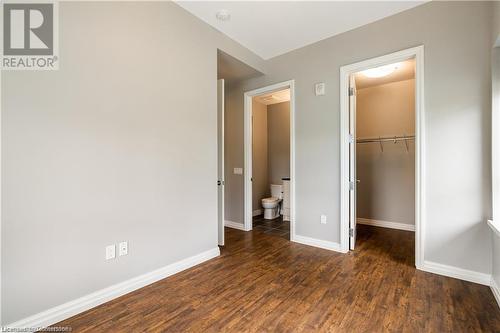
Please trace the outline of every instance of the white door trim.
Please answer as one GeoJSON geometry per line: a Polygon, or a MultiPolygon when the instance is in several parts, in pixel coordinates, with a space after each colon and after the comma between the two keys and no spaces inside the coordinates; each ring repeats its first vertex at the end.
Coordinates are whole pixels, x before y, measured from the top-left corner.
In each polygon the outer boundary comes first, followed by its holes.
{"type": "Polygon", "coordinates": [[[218,245],[224,246],[224,242],[225,234],[224,230],[225,224],[225,169],[224,165],[225,161],[225,152],[224,148],[225,140],[225,80],[220,78],[217,82],[217,93],[218,97],[217,114],[218,122],[217,141],[217,161],[218,159],[217,172],[217,195],[218,201],[217,205],[218,211],[218,245]]]}
{"type": "Polygon", "coordinates": [[[349,154],[349,103],[348,92],[350,75],[363,70],[409,59],[414,58],[416,63],[415,80],[415,158],[415,264],[417,269],[422,268],[424,261],[425,213],[423,195],[425,191],[425,160],[425,150],[424,91],[424,45],[412,48],[340,67],[340,136],[341,168],[340,176],[341,192],[341,210],[340,214],[341,222],[340,243],[342,252],[347,252],[349,248],[349,154]]]}
{"type": "MultiPolygon", "coordinates": [[[[2,211],[2,184],[2,179],[0,176],[0,287],[2,284],[2,269],[1,271],[2,263],[2,250],[1,252],[2,247],[1,238],[2,240],[2,235],[3,221],[1,217],[3,216],[2,211]]],[[[0,161],[1,163],[2,150],[1,152],[2,143],[2,139],[1,141],[2,135],[1,129],[2,127],[1,120],[3,119],[2,104],[3,106],[2,99],[2,84],[1,86],[2,78],[2,72],[0,69],[0,161]]],[[[3,288],[0,288],[0,327],[3,323],[2,318],[2,297],[3,295],[1,289],[3,288]]],[[[2,174],[1,169],[2,162],[1,164],[0,162],[0,175],[2,174]]]]}
{"type": "Polygon", "coordinates": [[[356,188],[357,184],[356,167],[356,92],[356,87],[354,75],[350,75],[349,78],[349,131],[348,136],[354,140],[349,140],[349,180],[350,185],[349,198],[349,249],[354,251],[356,239],[356,225],[357,221],[356,218],[357,214],[356,209],[356,188]],[[354,186],[351,191],[351,182],[354,186]]]}
{"type": "Polygon", "coordinates": [[[293,241],[295,237],[295,147],[295,97],[294,80],[289,80],[250,91],[244,93],[244,227],[246,231],[252,230],[252,183],[251,181],[252,173],[252,97],[289,88],[290,90],[290,200],[291,204],[290,215],[290,240],[293,241]]]}

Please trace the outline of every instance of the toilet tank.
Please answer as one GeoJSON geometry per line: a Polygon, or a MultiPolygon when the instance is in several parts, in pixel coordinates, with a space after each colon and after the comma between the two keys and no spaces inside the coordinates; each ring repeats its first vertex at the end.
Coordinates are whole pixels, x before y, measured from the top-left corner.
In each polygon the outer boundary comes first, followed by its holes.
{"type": "Polygon", "coordinates": [[[281,199],[283,198],[282,189],[282,185],[277,185],[271,184],[271,197],[273,197],[281,199]]]}

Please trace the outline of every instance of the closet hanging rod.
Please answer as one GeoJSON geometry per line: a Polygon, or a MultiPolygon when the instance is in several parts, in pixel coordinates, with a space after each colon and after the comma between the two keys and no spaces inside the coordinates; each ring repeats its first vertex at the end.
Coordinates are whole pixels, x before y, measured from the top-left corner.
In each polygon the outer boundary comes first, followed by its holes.
{"type": "Polygon", "coordinates": [[[385,142],[391,142],[406,141],[415,139],[415,135],[410,135],[412,136],[403,135],[405,136],[396,136],[388,137],[390,136],[383,137],[363,138],[359,138],[355,141],[358,143],[364,143],[385,142]]]}

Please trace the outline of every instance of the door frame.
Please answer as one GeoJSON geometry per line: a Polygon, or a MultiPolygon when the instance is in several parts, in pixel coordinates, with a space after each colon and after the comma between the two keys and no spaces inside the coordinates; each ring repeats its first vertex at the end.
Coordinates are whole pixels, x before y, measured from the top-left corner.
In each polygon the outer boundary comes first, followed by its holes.
{"type": "Polygon", "coordinates": [[[217,203],[218,213],[217,220],[218,244],[220,246],[224,246],[225,240],[225,182],[225,151],[224,147],[225,141],[225,79],[217,79],[217,117],[218,122],[217,127],[218,127],[217,136],[217,185],[217,203]],[[219,108],[222,109],[219,119],[219,108]],[[220,174],[218,173],[220,168],[220,174]],[[219,88],[220,92],[220,97],[219,94],[219,88]]]}
{"type": "Polygon", "coordinates": [[[414,47],[340,67],[340,157],[341,161],[340,170],[341,197],[340,208],[340,235],[341,251],[345,253],[349,251],[349,127],[349,76],[355,73],[364,70],[410,59],[415,59],[415,178],[415,265],[417,269],[421,269],[424,263],[425,225],[424,207],[425,179],[425,147],[424,74],[424,45],[414,47]]]}
{"type": "MultiPolygon", "coordinates": [[[[356,163],[349,163],[349,183],[350,188],[349,195],[349,203],[351,200],[355,203],[349,206],[349,249],[354,251],[356,239],[357,211],[356,190],[357,184],[356,163]],[[351,191],[351,183],[354,185],[351,191]]],[[[348,118],[349,126],[348,135],[350,136],[349,145],[349,161],[356,160],[356,89],[356,85],[354,75],[349,75],[349,120],[348,118]]]]}
{"type": "Polygon", "coordinates": [[[290,88],[290,201],[291,205],[290,210],[290,240],[293,241],[295,237],[295,146],[295,95],[294,80],[289,80],[249,91],[244,93],[244,231],[252,230],[252,221],[253,217],[252,204],[252,160],[253,156],[252,147],[252,103],[253,97],[264,94],[282,90],[290,88]]]}

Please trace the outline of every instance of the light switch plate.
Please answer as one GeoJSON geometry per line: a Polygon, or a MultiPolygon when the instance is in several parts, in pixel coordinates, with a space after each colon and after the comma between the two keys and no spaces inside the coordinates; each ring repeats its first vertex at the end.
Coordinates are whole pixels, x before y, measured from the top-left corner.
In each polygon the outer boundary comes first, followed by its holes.
{"type": "Polygon", "coordinates": [[[116,255],[115,247],[114,243],[113,245],[110,245],[106,246],[106,257],[105,255],[106,260],[114,259],[116,255]]]}
{"type": "Polygon", "coordinates": [[[316,96],[325,95],[325,83],[317,83],[315,86],[315,94],[316,96]]]}
{"type": "Polygon", "coordinates": [[[237,174],[239,175],[243,174],[243,169],[241,168],[234,168],[233,172],[235,173],[233,174],[237,174]]]}
{"type": "Polygon", "coordinates": [[[119,245],[119,256],[127,255],[128,253],[128,242],[124,241],[126,242],[120,242],[119,245]]]}
{"type": "Polygon", "coordinates": [[[320,223],[322,224],[326,224],[327,222],[327,216],[325,215],[321,215],[320,219],[320,223]]]}

